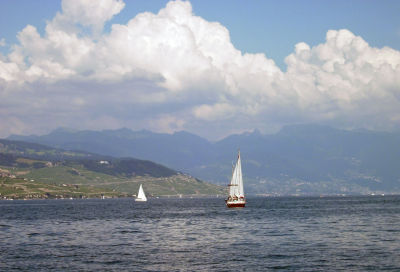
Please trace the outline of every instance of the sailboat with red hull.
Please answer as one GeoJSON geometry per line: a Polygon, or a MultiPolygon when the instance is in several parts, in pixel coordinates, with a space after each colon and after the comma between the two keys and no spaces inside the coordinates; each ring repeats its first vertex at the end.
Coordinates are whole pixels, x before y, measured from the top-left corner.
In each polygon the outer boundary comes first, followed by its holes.
{"type": "Polygon", "coordinates": [[[238,157],[234,168],[232,173],[232,177],[229,185],[229,194],[227,199],[226,200],[226,204],[228,208],[240,208],[245,207],[246,202],[244,194],[243,186],[243,182],[241,166],[240,150],[238,153],[238,157]]]}

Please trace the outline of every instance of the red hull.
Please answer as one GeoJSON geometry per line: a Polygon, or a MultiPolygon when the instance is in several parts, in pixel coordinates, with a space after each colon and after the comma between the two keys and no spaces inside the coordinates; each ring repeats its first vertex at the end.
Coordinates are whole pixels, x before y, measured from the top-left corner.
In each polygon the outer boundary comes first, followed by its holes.
{"type": "Polygon", "coordinates": [[[245,207],[245,203],[226,203],[227,207],[230,208],[241,208],[245,207]]]}

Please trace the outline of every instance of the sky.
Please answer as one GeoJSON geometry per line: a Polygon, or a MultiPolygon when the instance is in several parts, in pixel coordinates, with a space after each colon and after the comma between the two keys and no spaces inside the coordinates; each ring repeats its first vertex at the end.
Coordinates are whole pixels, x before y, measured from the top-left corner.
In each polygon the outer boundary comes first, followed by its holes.
{"type": "Polygon", "coordinates": [[[307,123],[322,124],[345,129],[365,129],[387,131],[400,130],[400,1],[377,1],[237,1],[219,0],[181,1],[63,0],[1,0],[0,5],[0,138],[14,134],[45,134],[59,127],[94,130],[128,128],[135,130],[145,129],[168,133],[185,130],[213,140],[232,134],[257,129],[265,133],[275,132],[285,125],[307,123]]]}

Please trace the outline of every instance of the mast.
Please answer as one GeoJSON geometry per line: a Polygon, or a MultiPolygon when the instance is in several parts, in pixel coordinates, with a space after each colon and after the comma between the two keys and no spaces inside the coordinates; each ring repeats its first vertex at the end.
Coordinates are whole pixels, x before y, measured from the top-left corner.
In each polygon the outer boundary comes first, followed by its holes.
{"type": "Polygon", "coordinates": [[[237,164],[238,172],[238,193],[239,197],[244,197],[243,180],[242,175],[241,162],[240,153],[240,149],[238,152],[238,160],[237,164]]]}

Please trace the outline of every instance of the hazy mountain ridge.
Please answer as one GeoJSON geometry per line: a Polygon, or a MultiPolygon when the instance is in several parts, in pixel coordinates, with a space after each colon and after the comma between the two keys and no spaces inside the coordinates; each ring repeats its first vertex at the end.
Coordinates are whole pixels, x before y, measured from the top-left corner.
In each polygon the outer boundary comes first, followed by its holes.
{"type": "Polygon", "coordinates": [[[76,163],[81,164],[88,169],[94,171],[119,176],[133,176],[137,175],[142,176],[147,175],[155,177],[168,177],[177,174],[177,171],[170,169],[166,167],[150,161],[142,160],[131,158],[114,158],[110,156],[91,153],[80,151],[69,151],[44,145],[20,141],[13,141],[0,139],[0,161],[5,165],[11,165],[16,162],[19,157],[24,158],[46,160],[55,163],[61,163],[65,164],[76,163]]]}
{"type": "Polygon", "coordinates": [[[315,125],[294,125],[285,127],[276,134],[264,135],[257,131],[236,135],[232,135],[214,143],[187,132],[179,132],[172,134],[155,133],[148,131],[134,131],[127,129],[99,131],[88,131],[70,132],[57,130],[45,136],[11,136],[10,139],[20,139],[70,149],[79,149],[114,156],[128,156],[151,160],[218,184],[228,184],[231,172],[231,162],[235,159],[237,150],[241,148],[244,174],[247,181],[246,188],[249,192],[268,193],[274,192],[279,193],[365,193],[378,191],[387,192],[400,192],[400,170],[398,166],[400,159],[400,133],[378,132],[362,130],[350,131],[315,125]]]}

